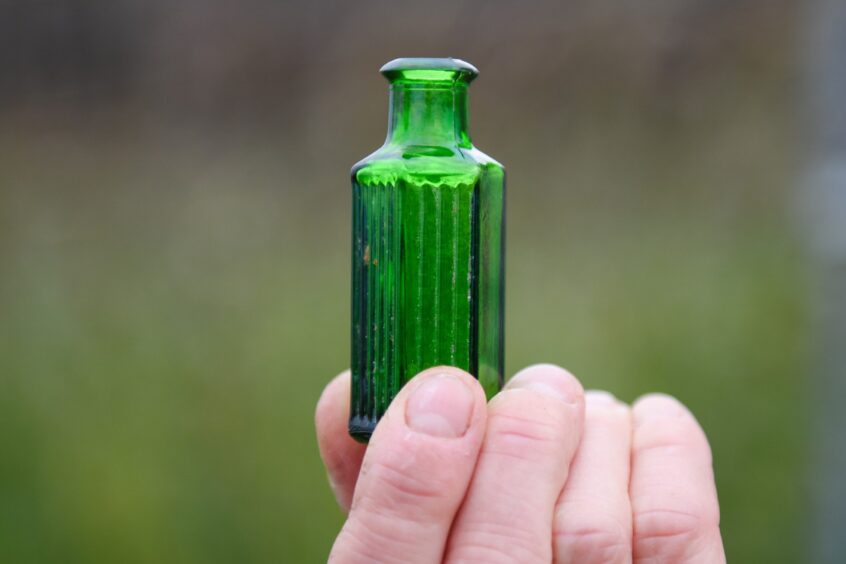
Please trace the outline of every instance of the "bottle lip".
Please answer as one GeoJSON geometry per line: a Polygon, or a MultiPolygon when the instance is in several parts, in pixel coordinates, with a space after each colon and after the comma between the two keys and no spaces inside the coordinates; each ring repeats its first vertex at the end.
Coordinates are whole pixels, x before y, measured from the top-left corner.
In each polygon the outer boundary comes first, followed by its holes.
{"type": "Polygon", "coordinates": [[[381,67],[380,72],[392,83],[398,82],[419,83],[451,83],[460,82],[469,83],[478,76],[479,72],[477,68],[468,62],[450,57],[444,58],[397,58],[387,63],[381,67]]]}

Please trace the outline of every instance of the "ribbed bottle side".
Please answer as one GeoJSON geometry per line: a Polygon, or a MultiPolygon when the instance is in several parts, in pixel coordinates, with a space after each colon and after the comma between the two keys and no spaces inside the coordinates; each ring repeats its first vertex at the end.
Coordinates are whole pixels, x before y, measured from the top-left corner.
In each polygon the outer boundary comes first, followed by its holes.
{"type": "Polygon", "coordinates": [[[401,223],[400,192],[391,186],[353,184],[353,189],[352,318],[352,369],[353,375],[350,429],[365,432],[372,427],[399,386],[399,358],[397,341],[399,316],[399,290],[401,223]]]}
{"type": "Polygon", "coordinates": [[[478,371],[473,373],[479,380],[489,398],[502,388],[504,381],[504,326],[505,258],[504,254],[505,234],[505,177],[503,169],[497,165],[487,165],[482,167],[479,188],[479,252],[477,284],[478,298],[478,371]]]}
{"type": "Polygon", "coordinates": [[[436,365],[458,366],[474,374],[478,372],[479,290],[478,286],[480,231],[478,184],[445,186],[428,184],[367,185],[353,182],[353,217],[352,360],[353,380],[350,427],[352,433],[366,436],[404,383],[420,371],[436,365]]]}

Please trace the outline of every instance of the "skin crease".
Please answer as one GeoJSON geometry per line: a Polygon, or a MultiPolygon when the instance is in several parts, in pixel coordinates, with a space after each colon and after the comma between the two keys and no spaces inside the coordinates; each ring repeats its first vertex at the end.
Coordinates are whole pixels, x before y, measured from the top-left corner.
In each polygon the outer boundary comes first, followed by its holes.
{"type": "Polygon", "coordinates": [[[584,391],[577,378],[555,365],[534,365],[516,374],[488,404],[476,379],[454,367],[436,367],[419,374],[400,391],[365,448],[346,433],[351,383],[348,370],[328,383],[315,409],[318,444],[336,500],[348,516],[328,559],[338,564],[371,562],[422,563],[454,562],[601,563],[722,563],[726,561],[719,529],[719,511],[708,440],[693,415],[677,399],[661,394],[644,395],[630,407],[606,392],[584,391]]]}

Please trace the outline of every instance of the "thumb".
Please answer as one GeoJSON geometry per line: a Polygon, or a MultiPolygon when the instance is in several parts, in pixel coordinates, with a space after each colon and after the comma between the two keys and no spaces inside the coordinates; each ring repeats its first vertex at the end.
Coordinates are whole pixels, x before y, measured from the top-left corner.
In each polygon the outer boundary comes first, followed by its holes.
{"type": "Polygon", "coordinates": [[[329,560],[336,562],[380,562],[429,563],[441,560],[451,525],[469,484],[485,430],[486,402],[482,389],[472,376],[456,368],[437,367],[425,371],[413,379],[401,390],[376,428],[364,458],[349,517],[335,543],[329,560]]]}

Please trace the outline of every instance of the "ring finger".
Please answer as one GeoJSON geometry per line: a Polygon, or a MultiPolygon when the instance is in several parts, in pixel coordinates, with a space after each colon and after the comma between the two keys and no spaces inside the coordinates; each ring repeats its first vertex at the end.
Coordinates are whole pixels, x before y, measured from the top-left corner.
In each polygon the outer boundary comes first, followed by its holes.
{"type": "Polygon", "coordinates": [[[553,548],[556,563],[603,564],[629,563],[632,559],[632,518],[628,491],[630,468],[631,423],[630,408],[605,392],[590,391],[585,394],[585,425],[580,446],[571,468],[569,478],[556,507],[553,531],[553,548]]]}

